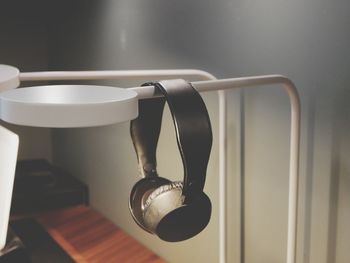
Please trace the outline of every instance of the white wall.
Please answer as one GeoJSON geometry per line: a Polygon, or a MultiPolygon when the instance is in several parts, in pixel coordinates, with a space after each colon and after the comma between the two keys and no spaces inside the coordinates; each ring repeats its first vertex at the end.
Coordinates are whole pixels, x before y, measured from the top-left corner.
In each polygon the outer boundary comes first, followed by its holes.
{"type": "MultiPolygon", "coordinates": [[[[198,68],[206,70],[220,77],[228,77],[259,74],[278,73],[287,75],[296,83],[302,98],[302,146],[298,240],[298,262],[310,263],[349,262],[350,256],[347,247],[350,241],[349,174],[350,166],[349,123],[350,112],[348,78],[350,59],[348,49],[350,38],[348,9],[350,5],[347,1],[300,1],[253,1],[230,1],[226,0],[210,1],[165,1],[155,0],[147,1],[105,0],[87,4],[86,1],[61,1],[52,8],[50,30],[50,69],[141,69],[164,68],[198,68]]],[[[244,262],[284,262],[286,248],[289,120],[289,105],[287,96],[276,88],[249,90],[243,94],[242,119],[237,119],[238,109],[237,94],[230,93],[229,143],[230,149],[230,189],[236,188],[238,158],[236,135],[241,127],[244,132],[244,202],[244,262]]],[[[54,161],[68,169],[83,180],[89,183],[92,205],[124,229],[170,262],[218,262],[217,181],[218,162],[217,149],[217,103],[215,94],[205,95],[215,131],[216,141],[210,165],[206,189],[214,204],[214,214],[208,229],[193,240],[177,244],[167,244],[141,231],[132,221],[127,208],[129,191],[137,178],[136,160],[128,133],[128,124],[85,129],[55,130],[53,138],[54,161]]],[[[159,148],[160,174],[172,178],[180,178],[181,171],[172,127],[168,114],[159,148]]],[[[231,190],[229,262],[236,262],[240,248],[237,243],[238,232],[235,226],[240,215],[236,213],[237,192],[231,190]]],[[[121,86],[134,85],[139,83],[105,82],[121,86]]]]}
{"type": "MultiPolygon", "coordinates": [[[[14,0],[5,0],[0,2],[0,64],[8,64],[17,67],[23,72],[41,70],[47,70],[48,64],[47,19],[45,10],[48,4],[43,0],[26,1],[14,0]]],[[[5,126],[19,135],[20,139],[19,154],[18,159],[44,158],[51,160],[51,129],[27,127],[7,124],[1,121],[1,125],[5,126]]],[[[25,86],[31,85],[31,83],[24,83],[25,86]]]]}

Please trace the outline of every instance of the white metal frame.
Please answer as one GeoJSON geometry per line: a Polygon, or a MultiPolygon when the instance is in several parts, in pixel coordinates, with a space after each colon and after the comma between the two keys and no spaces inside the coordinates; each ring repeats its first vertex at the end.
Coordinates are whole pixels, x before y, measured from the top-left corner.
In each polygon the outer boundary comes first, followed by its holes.
{"type": "MultiPolygon", "coordinates": [[[[270,75],[216,80],[214,76],[204,71],[191,70],[141,70],[119,71],[89,71],[67,72],[40,72],[18,73],[18,79],[22,81],[66,80],[86,80],[109,79],[140,79],[138,80],[184,78],[187,80],[200,79],[205,81],[196,81],[191,83],[198,92],[211,91],[218,91],[219,97],[219,126],[220,177],[219,181],[220,201],[219,216],[220,224],[219,228],[220,244],[220,263],[226,262],[226,213],[225,209],[226,205],[226,180],[227,176],[226,165],[227,161],[226,150],[226,100],[224,90],[236,88],[257,87],[280,84],[289,95],[291,106],[291,127],[290,150],[289,189],[288,212],[288,218],[287,263],[295,263],[296,257],[296,234],[297,226],[298,192],[299,155],[300,133],[300,101],[297,90],[292,82],[286,77],[279,75],[270,75]]],[[[131,89],[137,92],[139,99],[149,98],[155,96],[154,87],[150,86],[146,87],[136,87],[131,89]]]]}

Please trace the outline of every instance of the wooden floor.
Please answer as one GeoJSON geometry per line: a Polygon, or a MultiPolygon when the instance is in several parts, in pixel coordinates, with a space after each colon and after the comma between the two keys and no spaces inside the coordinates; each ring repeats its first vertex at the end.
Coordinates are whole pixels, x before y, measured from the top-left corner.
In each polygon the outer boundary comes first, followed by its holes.
{"type": "Polygon", "coordinates": [[[77,207],[69,208],[33,215],[46,229],[51,236],[56,240],[76,262],[81,263],[159,263],[164,263],[166,262],[131,237],[118,228],[108,220],[92,209],[85,206],[79,206],[77,207]]]}

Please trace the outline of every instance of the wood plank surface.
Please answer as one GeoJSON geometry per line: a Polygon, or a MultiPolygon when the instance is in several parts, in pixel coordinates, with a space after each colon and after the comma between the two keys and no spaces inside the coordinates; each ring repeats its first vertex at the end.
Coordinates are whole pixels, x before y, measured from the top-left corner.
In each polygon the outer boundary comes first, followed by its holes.
{"type": "Polygon", "coordinates": [[[160,258],[137,241],[115,226],[114,224],[92,209],[86,206],[78,206],[76,207],[66,208],[32,215],[29,217],[34,217],[37,221],[45,227],[48,232],[63,249],[78,263],[162,263],[166,262],[160,258]]]}

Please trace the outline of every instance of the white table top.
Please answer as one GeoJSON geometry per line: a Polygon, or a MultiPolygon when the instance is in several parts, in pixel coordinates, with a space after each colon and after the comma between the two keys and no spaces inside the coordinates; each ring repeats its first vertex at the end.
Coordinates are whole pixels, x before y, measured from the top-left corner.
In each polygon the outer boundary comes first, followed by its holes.
{"type": "Polygon", "coordinates": [[[5,91],[0,93],[0,118],[7,122],[19,125],[42,127],[55,127],[59,128],[99,126],[112,124],[130,120],[136,118],[138,114],[138,106],[137,93],[133,91],[126,89],[105,86],[79,85],[53,85],[49,86],[40,86],[16,89],[5,91]]]}

